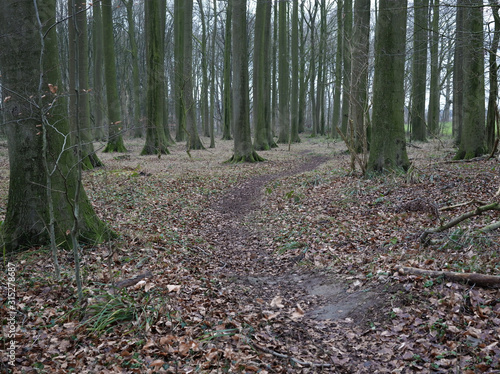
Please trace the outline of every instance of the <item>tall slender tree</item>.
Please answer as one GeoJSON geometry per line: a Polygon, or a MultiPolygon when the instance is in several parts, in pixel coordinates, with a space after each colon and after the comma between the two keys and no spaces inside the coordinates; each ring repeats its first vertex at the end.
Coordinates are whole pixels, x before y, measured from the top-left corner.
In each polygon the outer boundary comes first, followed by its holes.
{"type": "Polygon", "coordinates": [[[352,0],[344,0],[342,8],[343,13],[342,28],[342,35],[343,39],[342,44],[343,51],[342,52],[343,75],[342,86],[342,101],[341,128],[343,133],[345,134],[347,130],[349,117],[350,94],[351,82],[350,71],[351,73],[351,43],[353,24],[353,5],[352,0]]]}
{"type": "Polygon", "coordinates": [[[200,99],[201,99],[201,116],[202,124],[201,126],[204,136],[208,137],[210,136],[209,123],[209,99],[207,94],[208,90],[209,83],[208,78],[208,62],[207,41],[208,37],[207,28],[207,23],[204,9],[202,0],[197,0],[200,13],[200,20],[202,28],[201,47],[201,62],[202,84],[201,92],[202,92],[200,99]]]}
{"type": "Polygon", "coordinates": [[[413,56],[412,87],[411,127],[413,140],[426,141],[425,105],[426,101],[427,79],[427,50],[428,16],[428,6],[429,0],[415,0],[414,5],[415,16],[414,19],[413,56]]]}
{"type": "Polygon", "coordinates": [[[68,0],[68,12],[71,16],[68,27],[69,31],[69,111],[70,115],[69,119],[70,125],[74,132],[79,131],[78,135],[82,153],[82,165],[84,169],[90,169],[103,165],[94,150],[93,142],[94,138],[90,120],[89,95],[90,90],[89,83],[88,37],[87,32],[87,15],[85,3],[78,3],[73,0],[68,0]]]}
{"type": "Polygon", "coordinates": [[[341,111],[342,75],[343,47],[344,38],[343,37],[343,29],[342,25],[343,21],[343,0],[337,0],[337,41],[336,45],[335,68],[334,93],[332,115],[333,115],[331,133],[332,138],[338,137],[337,129],[341,127],[342,122],[341,111]]]}
{"type": "Polygon", "coordinates": [[[289,82],[290,73],[289,68],[289,31],[287,19],[288,17],[288,2],[282,1],[279,4],[279,8],[278,12],[279,16],[279,60],[279,78],[278,82],[279,96],[279,130],[278,143],[289,143],[290,125],[290,105],[289,82]]]}
{"type": "Polygon", "coordinates": [[[483,15],[482,10],[483,0],[464,0],[464,8],[463,29],[464,33],[463,60],[463,70],[464,74],[463,87],[463,117],[462,134],[458,151],[455,157],[457,159],[469,159],[481,155],[485,150],[485,91],[484,74],[483,15]]]}
{"type": "Polygon", "coordinates": [[[363,152],[367,139],[367,127],[368,105],[367,99],[368,93],[369,46],[370,24],[370,8],[371,4],[370,0],[355,0],[354,9],[354,19],[352,49],[351,76],[351,89],[350,112],[349,117],[354,127],[354,147],[357,152],[363,152]]]}
{"type": "Polygon", "coordinates": [[[214,4],[213,11],[214,12],[213,19],[212,39],[211,52],[211,57],[212,63],[210,69],[210,113],[209,117],[210,127],[210,148],[215,148],[215,98],[216,94],[215,87],[215,79],[216,81],[215,72],[215,53],[217,46],[216,39],[217,41],[217,0],[214,0],[214,4]]]}
{"type": "Polygon", "coordinates": [[[231,52],[232,40],[232,34],[231,30],[232,24],[232,0],[228,0],[226,8],[225,33],[224,48],[224,62],[223,95],[223,129],[222,140],[231,140],[232,122],[232,111],[233,113],[232,104],[232,72],[231,68],[232,58],[231,52]]]}
{"type": "Polygon", "coordinates": [[[101,2],[99,1],[93,4],[93,70],[94,86],[92,91],[94,100],[92,105],[95,123],[95,135],[96,139],[103,140],[107,137],[105,135],[106,123],[106,110],[104,94],[104,64],[103,55],[104,51],[103,42],[101,9],[101,2]]]}
{"type": "Polygon", "coordinates": [[[292,80],[291,85],[291,101],[290,105],[291,111],[291,125],[290,142],[300,142],[299,131],[299,82],[301,79],[299,71],[299,9],[298,0],[293,0],[292,5],[293,3],[291,26],[292,29],[291,34],[291,62],[292,66],[291,73],[292,80]]]}
{"type": "Polygon", "coordinates": [[[499,13],[500,7],[498,0],[489,0],[490,5],[494,19],[494,33],[493,38],[489,52],[489,93],[486,126],[486,144],[489,151],[493,151],[495,140],[496,124],[497,118],[496,114],[498,109],[497,105],[498,91],[498,73],[497,54],[500,38],[500,17],[499,13]]]}
{"type": "Polygon", "coordinates": [[[427,121],[429,133],[432,136],[438,135],[439,131],[440,103],[440,86],[439,78],[440,73],[439,60],[439,0],[431,0],[432,17],[430,45],[430,74],[429,95],[428,114],[427,121]]]}
{"type": "Polygon", "coordinates": [[[373,171],[380,171],[396,169],[408,170],[409,162],[406,150],[406,143],[404,127],[404,78],[406,39],[407,0],[379,0],[379,10],[376,27],[375,46],[375,69],[373,87],[373,114],[372,123],[373,129],[371,138],[368,168],[373,171]]]}
{"type": "Polygon", "coordinates": [[[126,150],[123,140],[122,132],[123,133],[121,113],[117,82],[116,69],[116,63],[114,41],[113,29],[112,4],[111,0],[102,0],[103,43],[104,47],[104,59],[106,87],[106,95],[108,111],[109,126],[107,147],[106,145],[104,152],[125,152],[126,150]]]}
{"type": "Polygon", "coordinates": [[[249,87],[248,62],[246,20],[246,0],[230,0],[234,17],[232,28],[232,46],[233,88],[233,108],[234,130],[234,153],[229,161],[234,163],[243,161],[248,162],[254,162],[263,160],[254,150],[251,140],[249,109],[249,87]]]}
{"type": "Polygon", "coordinates": [[[271,148],[269,141],[269,134],[271,130],[270,113],[271,115],[270,68],[271,17],[271,13],[272,7],[270,2],[265,0],[258,0],[256,10],[254,44],[253,77],[253,106],[254,148],[257,150],[267,150],[271,148]]]}
{"type": "Polygon", "coordinates": [[[465,8],[467,0],[457,0],[456,20],[455,21],[456,26],[455,31],[455,43],[453,69],[453,96],[452,127],[454,140],[457,145],[461,143],[463,124],[463,101],[464,95],[463,91],[464,83],[464,69],[463,65],[464,61],[464,49],[465,41],[464,26],[465,8]]]}
{"type": "Polygon", "coordinates": [[[132,0],[121,0],[125,5],[127,12],[127,22],[128,26],[127,30],[130,47],[130,52],[132,68],[132,91],[133,125],[132,123],[134,137],[142,137],[144,124],[140,121],[141,115],[140,88],[139,59],[136,32],[135,17],[133,9],[134,1],[132,0]]]}
{"type": "Polygon", "coordinates": [[[158,154],[159,158],[163,154],[169,153],[167,146],[168,141],[164,129],[164,86],[165,82],[164,55],[164,39],[165,27],[163,14],[166,12],[165,4],[165,0],[147,0],[145,4],[146,47],[147,81],[146,106],[146,142],[141,154],[146,155],[158,154]]]}
{"type": "Polygon", "coordinates": [[[177,123],[175,141],[182,141],[186,139],[185,122],[185,114],[182,102],[183,101],[184,79],[184,40],[184,10],[185,4],[184,0],[175,0],[174,3],[174,80],[175,112],[177,123]]]}
{"type": "Polygon", "coordinates": [[[210,84],[210,112],[209,117],[210,139],[210,148],[215,148],[215,107],[216,87],[215,83],[216,79],[215,73],[216,57],[216,40],[218,29],[218,21],[217,4],[217,0],[213,0],[213,24],[211,44],[211,62],[210,77],[211,75],[210,84]]]}

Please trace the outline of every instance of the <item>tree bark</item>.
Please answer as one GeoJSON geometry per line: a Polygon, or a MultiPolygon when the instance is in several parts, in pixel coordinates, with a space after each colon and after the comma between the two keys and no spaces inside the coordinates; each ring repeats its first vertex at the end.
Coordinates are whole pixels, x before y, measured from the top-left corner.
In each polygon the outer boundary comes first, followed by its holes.
{"type": "Polygon", "coordinates": [[[369,170],[381,172],[387,170],[399,169],[408,170],[409,162],[406,150],[406,143],[404,127],[404,77],[405,61],[407,0],[380,0],[379,10],[376,28],[375,51],[375,70],[373,86],[373,110],[372,129],[368,166],[369,170]]]}
{"type": "Polygon", "coordinates": [[[288,19],[287,2],[281,1],[279,4],[278,16],[279,26],[278,36],[279,42],[279,76],[278,80],[279,98],[279,130],[278,143],[282,143],[286,144],[289,142],[290,126],[290,105],[289,82],[290,72],[288,58],[289,60],[288,35],[289,35],[287,17],[288,19]]]}
{"type": "Polygon", "coordinates": [[[498,4],[498,0],[490,0],[489,2],[494,17],[495,29],[491,46],[489,49],[489,93],[486,126],[486,146],[490,152],[494,149],[495,139],[496,121],[500,119],[496,118],[498,91],[498,73],[497,54],[500,37],[500,17],[499,13],[500,5],[498,4]]]}
{"type": "Polygon", "coordinates": [[[291,85],[291,101],[290,105],[291,111],[291,126],[290,141],[294,143],[300,142],[299,131],[299,81],[301,80],[299,70],[299,21],[298,0],[293,0],[292,5],[293,3],[291,26],[292,30],[291,35],[291,76],[292,80],[291,85]]]}
{"type": "Polygon", "coordinates": [[[232,73],[231,69],[232,59],[231,55],[232,37],[231,27],[232,25],[232,0],[228,0],[226,11],[225,33],[224,56],[223,103],[223,131],[222,140],[231,140],[232,122],[232,87],[231,83],[232,81],[232,73]]]}
{"type": "Polygon", "coordinates": [[[146,104],[146,143],[140,155],[149,155],[158,154],[158,156],[169,153],[167,146],[168,142],[164,129],[164,99],[163,99],[165,79],[164,68],[164,37],[165,27],[163,14],[165,13],[165,0],[147,0],[145,4],[146,58],[147,81],[146,104]]]}
{"type": "Polygon", "coordinates": [[[140,121],[141,115],[140,88],[139,69],[138,46],[137,47],[135,28],[135,20],[133,10],[134,0],[122,0],[126,7],[127,13],[128,33],[130,45],[130,51],[132,67],[132,74],[133,116],[133,131],[134,137],[142,137],[144,124],[140,121]]]}
{"type": "MultiPolygon", "coordinates": [[[[9,153],[10,179],[6,217],[2,229],[2,238],[6,251],[48,244],[49,240],[49,205],[53,206],[56,241],[70,247],[71,240],[67,237],[74,224],[73,211],[75,192],[78,187],[78,177],[75,165],[78,161],[72,148],[66,98],[60,76],[55,23],[55,0],[34,3],[30,0],[5,0],[0,3],[0,35],[10,35],[0,39],[0,60],[3,89],[10,97],[4,104],[9,153]],[[52,187],[47,191],[48,181],[52,187]]],[[[113,234],[96,215],[82,188],[78,199],[80,240],[92,242],[110,238],[113,234]]]]}
{"type": "Polygon", "coordinates": [[[271,132],[270,114],[271,112],[270,71],[269,67],[270,63],[270,48],[271,36],[270,29],[271,13],[272,7],[270,1],[258,1],[256,9],[254,47],[253,76],[253,105],[254,141],[254,148],[257,150],[268,150],[272,147],[269,143],[269,132],[271,132]]]}
{"type": "Polygon", "coordinates": [[[232,56],[233,84],[233,104],[234,134],[234,153],[229,162],[254,162],[264,160],[254,151],[251,140],[249,110],[249,86],[248,65],[246,15],[246,0],[231,0],[232,4],[234,17],[232,27],[232,56]]]}
{"type": "Polygon", "coordinates": [[[439,78],[440,74],[439,61],[439,0],[430,0],[433,1],[432,7],[432,26],[431,35],[430,58],[430,83],[429,94],[428,117],[428,121],[427,119],[429,133],[431,136],[435,136],[439,134],[440,104],[440,91],[439,78]]]}
{"type": "Polygon", "coordinates": [[[106,89],[109,123],[109,129],[108,142],[104,152],[127,152],[122,137],[123,130],[120,105],[117,84],[115,52],[113,30],[112,7],[111,0],[102,0],[103,43],[104,47],[104,57],[105,71],[106,89]]]}
{"type": "Polygon", "coordinates": [[[350,111],[349,118],[353,121],[354,131],[354,148],[355,152],[360,153],[367,150],[366,117],[368,113],[368,104],[367,100],[368,88],[369,49],[370,19],[370,8],[371,4],[370,0],[355,0],[354,9],[354,20],[352,50],[351,75],[351,90],[350,111]]]}
{"type": "Polygon", "coordinates": [[[414,19],[413,56],[412,87],[411,127],[412,139],[419,141],[426,141],[425,107],[427,82],[427,50],[428,16],[428,0],[415,0],[414,5],[415,16],[414,19]]]}
{"type": "Polygon", "coordinates": [[[465,0],[464,17],[464,27],[463,70],[464,74],[463,89],[463,131],[458,151],[454,159],[470,159],[481,155],[486,152],[485,145],[485,98],[484,65],[483,28],[482,0],[465,0]]]}

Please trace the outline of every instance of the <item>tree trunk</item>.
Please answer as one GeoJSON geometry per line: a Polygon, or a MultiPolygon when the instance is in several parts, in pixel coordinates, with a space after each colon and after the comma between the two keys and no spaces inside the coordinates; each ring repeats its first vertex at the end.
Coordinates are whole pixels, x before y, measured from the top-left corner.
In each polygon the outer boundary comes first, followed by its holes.
{"type": "Polygon", "coordinates": [[[439,0],[430,0],[433,1],[432,8],[432,28],[431,33],[430,60],[430,83],[429,94],[428,117],[428,121],[427,119],[429,133],[431,136],[435,136],[439,134],[440,106],[440,91],[439,78],[440,74],[439,63],[439,0]]]}
{"type": "Polygon", "coordinates": [[[485,151],[485,98],[484,65],[483,28],[482,0],[466,0],[464,10],[464,26],[463,71],[464,75],[463,88],[463,130],[458,152],[455,157],[457,159],[470,159],[482,155],[485,151]]]}
{"type": "Polygon", "coordinates": [[[183,28],[184,35],[183,39],[184,47],[183,91],[183,95],[182,99],[186,121],[186,130],[188,135],[187,146],[187,150],[196,149],[204,149],[199,136],[196,120],[196,105],[193,96],[193,79],[192,58],[193,50],[192,46],[193,12],[193,0],[184,0],[184,30],[183,28]]]}
{"type": "Polygon", "coordinates": [[[498,4],[498,0],[490,0],[489,2],[491,7],[495,23],[495,29],[491,46],[489,49],[489,94],[486,127],[486,141],[487,149],[491,152],[493,149],[495,142],[496,116],[498,92],[498,75],[497,52],[499,44],[500,34],[500,17],[499,13],[500,5],[498,4]]]}
{"type": "MultiPolygon", "coordinates": [[[[71,242],[66,234],[73,228],[74,219],[73,212],[75,192],[78,187],[78,181],[75,154],[72,147],[69,124],[67,118],[67,104],[60,76],[55,23],[55,0],[48,0],[37,4],[30,0],[3,0],[0,4],[0,35],[9,35],[9,38],[0,38],[0,64],[2,68],[3,91],[12,95],[4,104],[9,153],[10,173],[9,195],[5,220],[2,226],[2,238],[7,251],[33,246],[44,245],[49,242],[49,205],[53,206],[56,241],[69,246],[71,242]],[[47,189],[48,182],[53,188],[47,189]],[[15,34],[11,30],[21,30],[15,34]]],[[[78,202],[80,207],[79,222],[80,239],[88,242],[101,241],[112,236],[112,232],[98,218],[82,189],[78,202]]]]}
{"type": "Polygon", "coordinates": [[[231,41],[232,35],[231,31],[232,21],[232,0],[228,0],[226,11],[225,34],[224,57],[223,102],[223,131],[222,140],[231,140],[232,120],[232,99],[231,101],[232,92],[231,81],[232,83],[231,59],[231,41]]]}
{"type": "Polygon", "coordinates": [[[214,133],[215,123],[215,109],[216,87],[215,83],[216,79],[215,75],[216,53],[216,49],[217,25],[217,0],[214,0],[213,3],[214,23],[213,25],[211,47],[211,70],[210,93],[210,112],[209,117],[210,139],[210,148],[215,148],[215,137],[214,133]]]}
{"type": "Polygon", "coordinates": [[[291,128],[290,141],[294,143],[300,142],[298,127],[299,117],[299,83],[300,79],[299,66],[299,23],[298,0],[293,0],[292,18],[291,25],[292,29],[291,38],[291,61],[292,67],[291,75],[292,79],[291,86],[291,102],[290,106],[291,110],[291,128]]]}
{"type": "Polygon", "coordinates": [[[116,65],[113,30],[112,7],[111,0],[102,0],[103,43],[104,49],[105,76],[106,84],[106,91],[109,122],[109,129],[108,142],[104,152],[126,152],[122,135],[123,131],[122,126],[120,103],[117,86],[116,65]]]}
{"type": "Polygon", "coordinates": [[[342,79],[343,41],[343,29],[342,24],[343,20],[342,15],[343,0],[338,0],[337,11],[337,21],[338,25],[337,30],[337,42],[336,46],[335,69],[335,83],[334,87],[333,110],[333,114],[331,134],[332,138],[336,138],[338,134],[337,128],[341,128],[341,105],[342,79]]]}
{"type": "Polygon", "coordinates": [[[80,139],[80,143],[82,154],[82,167],[87,170],[103,165],[94,151],[92,129],[90,123],[89,92],[89,79],[88,42],[86,8],[86,4],[76,4],[74,0],[68,0],[68,13],[72,16],[68,26],[69,32],[69,116],[70,127],[74,133],[79,132],[76,136],[80,139]]]}
{"type": "Polygon", "coordinates": [[[198,4],[200,12],[200,16],[202,29],[201,50],[201,62],[202,78],[201,101],[201,110],[202,128],[204,136],[208,137],[210,136],[209,125],[209,111],[208,88],[208,69],[207,46],[207,35],[205,14],[202,1],[198,0],[198,4]]]}
{"type": "Polygon", "coordinates": [[[409,162],[406,150],[406,143],[404,127],[404,74],[405,64],[406,30],[407,0],[380,0],[375,39],[375,70],[373,86],[373,114],[372,123],[373,127],[370,146],[370,153],[368,166],[371,171],[381,171],[397,169],[408,170],[409,162]]]}
{"type": "Polygon", "coordinates": [[[304,36],[304,0],[301,3],[301,19],[299,25],[300,39],[299,44],[300,66],[300,72],[299,81],[300,79],[298,110],[298,132],[303,133],[305,129],[305,124],[306,98],[307,88],[308,84],[306,70],[305,46],[306,42],[306,36],[304,36]]]}
{"type": "Polygon", "coordinates": [[[465,41],[464,32],[464,7],[467,0],[457,0],[456,22],[456,30],[453,73],[453,100],[452,123],[453,135],[456,145],[461,144],[463,123],[463,97],[464,73],[463,69],[464,55],[464,45],[465,41]]]}
{"type": "Polygon", "coordinates": [[[132,123],[134,137],[142,137],[143,133],[143,124],[140,119],[141,115],[140,91],[139,68],[138,49],[136,40],[135,25],[135,20],[133,10],[134,1],[130,0],[126,1],[122,0],[125,4],[127,12],[128,33],[130,44],[130,50],[132,69],[132,83],[133,125],[132,123]]]}
{"type": "Polygon", "coordinates": [[[342,95],[342,121],[341,128],[343,133],[346,134],[347,132],[349,117],[350,90],[351,80],[350,74],[351,70],[351,52],[352,24],[353,20],[352,9],[352,0],[344,0],[343,8],[343,41],[342,43],[343,51],[342,55],[343,59],[343,81],[342,86],[343,90],[342,95]]]}
{"type": "Polygon", "coordinates": [[[415,14],[414,21],[413,54],[412,90],[411,125],[412,139],[422,141],[426,140],[425,108],[427,75],[427,50],[428,16],[428,0],[415,0],[414,5],[415,14]]]}
{"type": "Polygon", "coordinates": [[[179,142],[186,139],[185,122],[185,113],[183,105],[184,75],[183,77],[184,61],[184,40],[183,42],[184,34],[184,8],[185,4],[184,0],[175,0],[174,3],[174,77],[175,75],[174,84],[174,96],[176,121],[177,123],[175,140],[179,142]]]}
{"type": "Polygon", "coordinates": [[[269,67],[270,61],[270,49],[271,35],[270,31],[271,11],[272,10],[271,3],[267,1],[258,1],[256,9],[254,47],[253,76],[253,110],[254,134],[254,148],[257,150],[268,150],[272,147],[269,143],[269,133],[271,130],[271,123],[269,122],[271,109],[270,78],[270,71],[269,67]]]}
{"type": "Polygon", "coordinates": [[[370,0],[355,0],[354,11],[354,20],[352,50],[351,79],[351,87],[350,114],[349,116],[354,127],[354,148],[357,153],[363,152],[366,142],[366,118],[368,111],[367,93],[368,87],[369,49],[370,21],[370,0]]]}
{"type": "Polygon", "coordinates": [[[168,154],[167,144],[167,140],[164,129],[164,94],[164,37],[165,27],[163,14],[165,13],[165,0],[149,0],[145,2],[145,17],[146,51],[147,84],[146,101],[146,143],[140,155],[168,154]]]}
{"type": "Polygon", "coordinates": [[[232,26],[232,48],[233,92],[233,108],[234,130],[234,153],[229,161],[234,163],[244,161],[249,162],[262,161],[263,159],[254,151],[251,140],[249,110],[249,88],[248,65],[247,40],[246,15],[246,0],[231,0],[234,18],[232,26]]]}
{"type": "Polygon", "coordinates": [[[290,126],[290,105],[289,82],[290,75],[288,57],[289,59],[288,36],[288,24],[287,20],[288,14],[287,7],[288,3],[281,1],[279,5],[278,15],[279,23],[278,37],[279,41],[279,78],[278,82],[279,96],[279,132],[278,143],[283,143],[287,144],[289,142],[290,126]]]}
{"type": "Polygon", "coordinates": [[[104,69],[103,50],[102,17],[101,16],[101,2],[99,1],[93,4],[93,35],[94,79],[93,95],[94,99],[93,105],[95,122],[95,138],[99,140],[104,140],[106,131],[106,108],[104,104],[105,99],[104,96],[103,67],[104,69]]]}

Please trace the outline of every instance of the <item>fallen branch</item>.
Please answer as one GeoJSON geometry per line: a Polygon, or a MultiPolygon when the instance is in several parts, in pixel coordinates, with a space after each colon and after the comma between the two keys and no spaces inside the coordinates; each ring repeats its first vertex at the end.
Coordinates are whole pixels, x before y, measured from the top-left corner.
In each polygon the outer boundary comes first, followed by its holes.
{"type": "Polygon", "coordinates": [[[487,205],[487,203],[485,202],[480,201],[476,200],[471,200],[471,201],[455,204],[456,205],[447,206],[439,208],[439,211],[444,211],[451,210],[464,206],[476,204],[477,205],[487,205]]]}
{"type": "Polygon", "coordinates": [[[480,206],[475,209],[465,213],[462,215],[453,219],[446,224],[436,228],[432,229],[426,230],[421,234],[420,239],[421,243],[426,243],[428,235],[435,233],[441,232],[450,228],[456,225],[465,220],[474,216],[480,215],[484,212],[490,210],[500,210],[500,205],[497,201],[489,204],[480,206]]]}
{"type": "Polygon", "coordinates": [[[334,366],[333,364],[308,362],[299,360],[291,356],[277,352],[267,348],[263,347],[260,346],[254,343],[251,343],[254,347],[261,351],[266,353],[271,354],[277,357],[287,359],[299,365],[301,365],[305,367],[325,367],[325,368],[334,366]]]}
{"type": "Polygon", "coordinates": [[[454,281],[461,281],[477,285],[478,286],[485,286],[496,287],[500,286],[500,276],[486,275],[478,273],[462,273],[442,271],[438,271],[426,270],[417,268],[409,267],[398,267],[397,269],[398,273],[402,275],[406,275],[410,274],[415,275],[428,276],[434,278],[443,277],[449,280],[454,281]]]}
{"type": "Polygon", "coordinates": [[[137,276],[133,278],[121,280],[115,283],[114,288],[119,289],[121,289],[132,286],[136,284],[140,281],[145,278],[152,278],[153,274],[149,271],[146,272],[137,276]]]}

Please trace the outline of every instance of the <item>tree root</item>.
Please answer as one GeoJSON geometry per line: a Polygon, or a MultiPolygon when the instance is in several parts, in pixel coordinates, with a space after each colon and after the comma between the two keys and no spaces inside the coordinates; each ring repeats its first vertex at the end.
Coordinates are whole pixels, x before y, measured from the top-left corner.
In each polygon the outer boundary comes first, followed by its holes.
{"type": "Polygon", "coordinates": [[[484,287],[500,287],[500,276],[487,275],[478,273],[462,273],[442,271],[438,271],[426,270],[417,268],[409,267],[403,267],[401,266],[396,269],[400,275],[408,275],[410,274],[415,275],[428,276],[434,278],[443,277],[449,280],[454,281],[459,281],[484,287]]]}
{"type": "Polygon", "coordinates": [[[230,163],[234,163],[249,162],[253,163],[254,162],[260,162],[265,161],[265,159],[258,155],[256,151],[252,151],[250,154],[246,155],[238,155],[234,154],[227,162],[230,163]]]}

